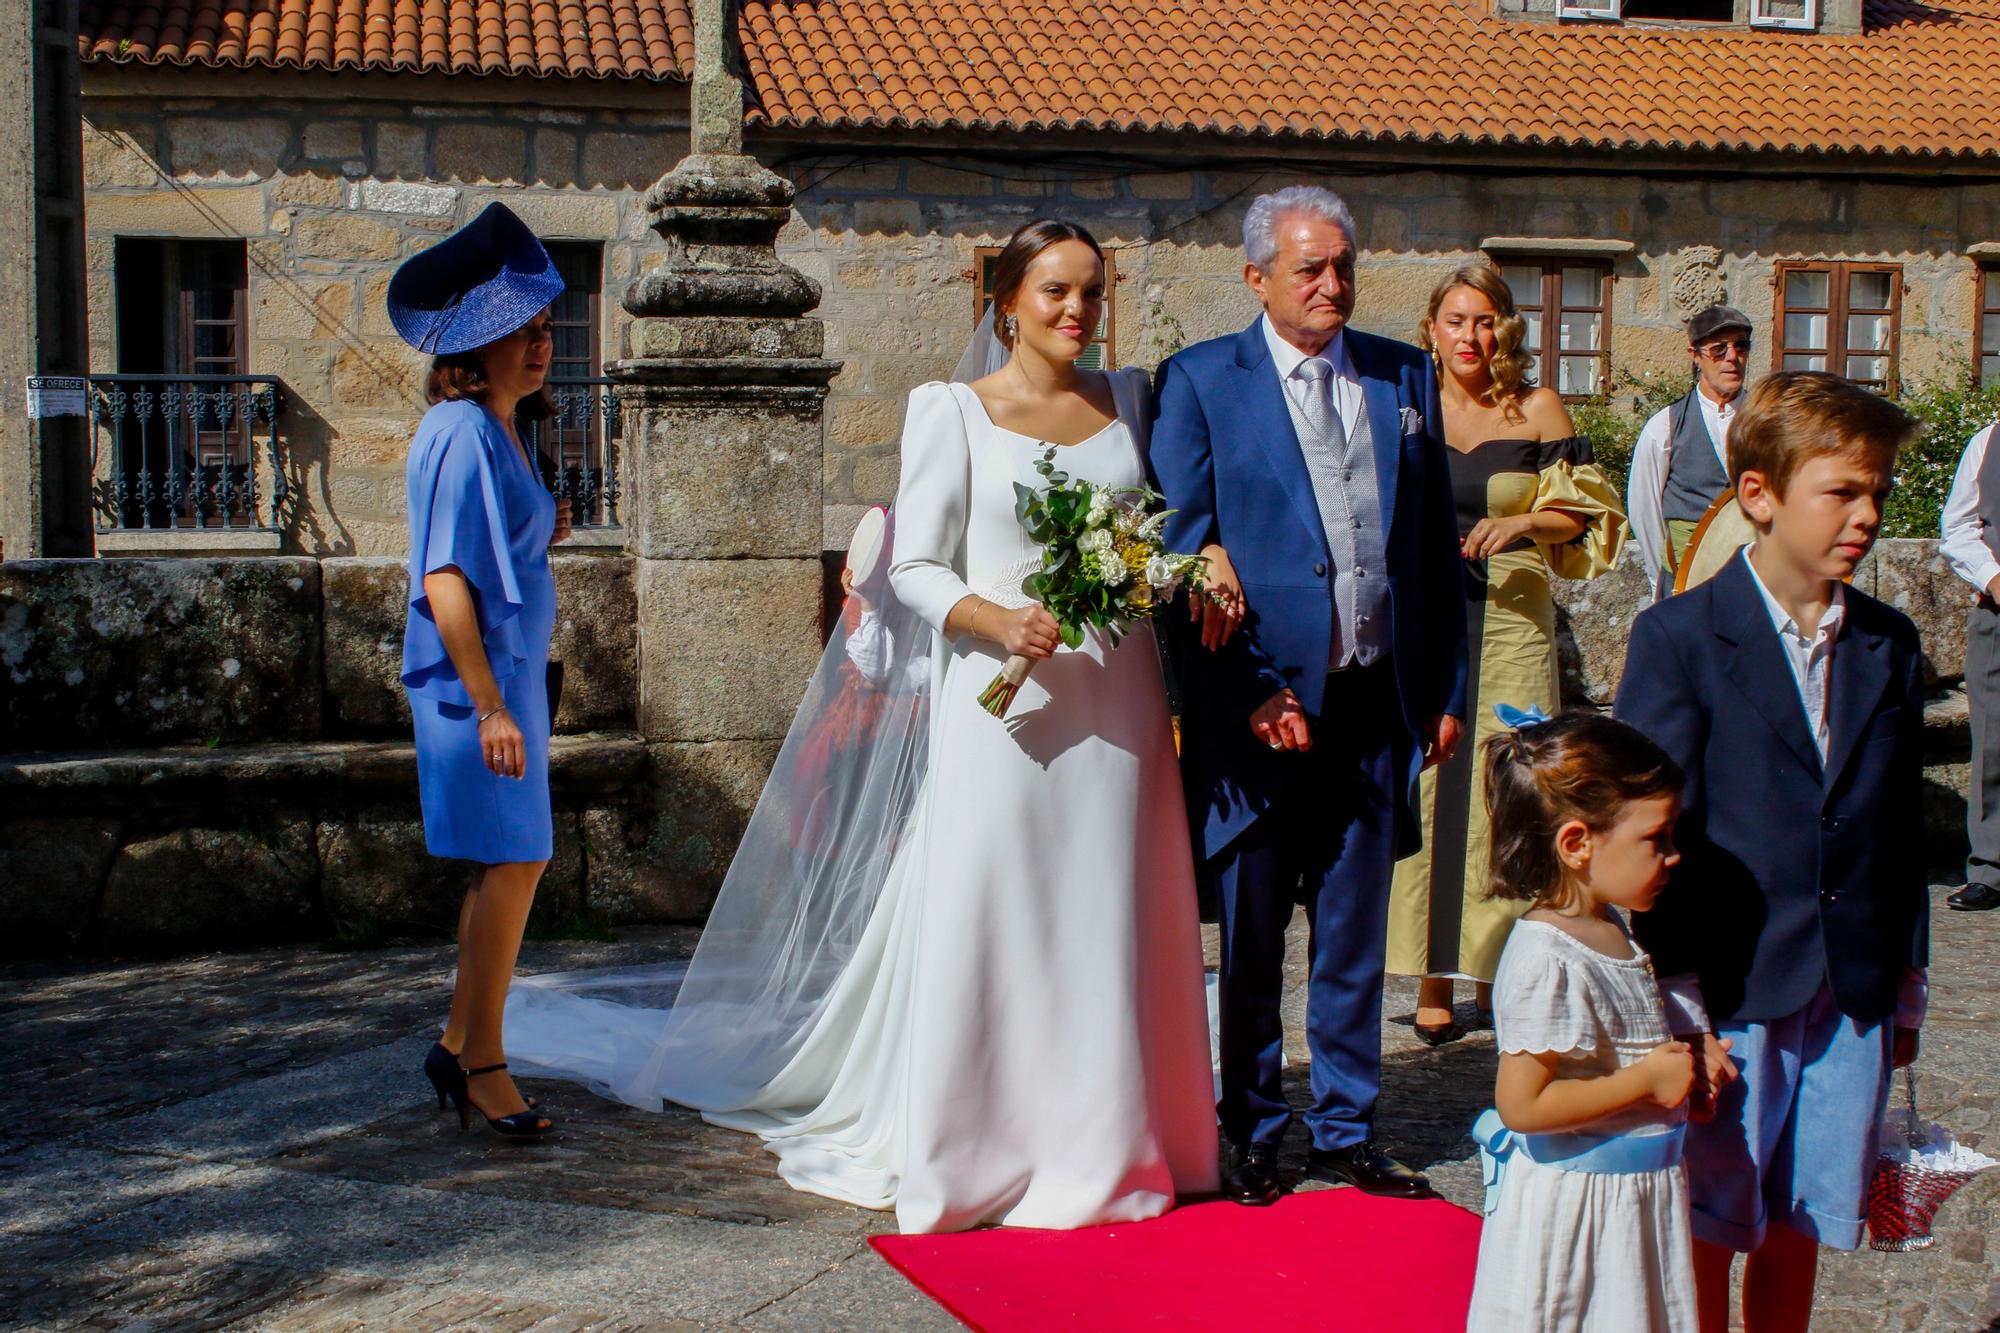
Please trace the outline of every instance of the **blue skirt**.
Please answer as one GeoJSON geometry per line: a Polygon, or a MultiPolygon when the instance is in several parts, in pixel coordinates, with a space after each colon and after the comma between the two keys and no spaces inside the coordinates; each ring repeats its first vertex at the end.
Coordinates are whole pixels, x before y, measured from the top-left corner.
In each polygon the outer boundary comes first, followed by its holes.
{"type": "Polygon", "coordinates": [[[549,777],[550,721],[547,708],[546,655],[520,662],[516,671],[500,682],[503,698],[524,739],[524,776],[518,779],[496,775],[486,765],[479,740],[476,714],[470,709],[410,694],[427,849],[432,855],[492,864],[545,861],[552,856],[552,811],[549,777]]]}

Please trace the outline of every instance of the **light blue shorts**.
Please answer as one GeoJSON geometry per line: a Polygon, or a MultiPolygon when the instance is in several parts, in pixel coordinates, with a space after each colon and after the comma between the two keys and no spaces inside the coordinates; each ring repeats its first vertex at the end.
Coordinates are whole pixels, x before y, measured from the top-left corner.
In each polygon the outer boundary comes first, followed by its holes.
{"type": "Polygon", "coordinates": [[[1715,1032],[1734,1041],[1731,1055],[1742,1075],[1720,1097],[1713,1121],[1689,1125],[1685,1149],[1695,1238],[1744,1253],[1757,1248],[1773,1220],[1838,1251],[1857,1249],[1861,1241],[1866,1191],[1876,1158],[1889,1081],[1893,1026],[1890,1020],[1864,1025],[1840,1012],[1830,983],[1825,982],[1802,1011],[1766,1022],[1718,1021],[1715,1032]]]}

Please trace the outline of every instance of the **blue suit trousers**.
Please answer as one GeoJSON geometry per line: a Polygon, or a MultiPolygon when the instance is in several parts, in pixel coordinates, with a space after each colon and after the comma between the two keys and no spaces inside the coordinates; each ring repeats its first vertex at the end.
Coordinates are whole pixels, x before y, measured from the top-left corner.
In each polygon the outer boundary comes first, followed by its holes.
{"type": "Polygon", "coordinates": [[[1307,1025],[1312,1103],[1305,1116],[1316,1149],[1340,1149],[1368,1137],[1380,1086],[1381,1012],[1389,889],[1395,857],[1396,810],[1411,743],[1401,718],[1395,673],[1386,657],[1367,667],[1331,674],[1311,750],[1286,758],[1300,766],[1278,800],[1209,864],[1221,904],[1221,1126],[1237,1146],[1278,1143],[1292,1118],[1281,1080],[1285,935],[1296,905],[1304,903],[1311,932],[1307,1025]]]}

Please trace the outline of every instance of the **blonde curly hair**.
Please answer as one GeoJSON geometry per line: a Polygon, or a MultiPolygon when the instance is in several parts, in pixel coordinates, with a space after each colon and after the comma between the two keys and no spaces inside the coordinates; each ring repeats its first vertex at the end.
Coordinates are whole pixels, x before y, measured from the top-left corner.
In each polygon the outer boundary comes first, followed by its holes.
{"type": "MultiPolygon", "coordinates": [[[[1533,386],[1527,380],[1535,362],[1531,354],[1521,349],[1527,321],[1517,312],[1511,289],[1495,267],[1480,263],[1459,266],[1432,290],[1426,314],[1418,328],[1418,343],[1437,363],[1439,355],[1431,331],[1444,297],[1455,288],[1467,287],[1485,296],[1495,309],[1496,347],[1487,364],[1491,380],[1485,395],[1488,404],[1496,406],[1518,402],[1533,386]]],[[[1440,381],[1445,372],[1439,363],[1440,381]]]]}

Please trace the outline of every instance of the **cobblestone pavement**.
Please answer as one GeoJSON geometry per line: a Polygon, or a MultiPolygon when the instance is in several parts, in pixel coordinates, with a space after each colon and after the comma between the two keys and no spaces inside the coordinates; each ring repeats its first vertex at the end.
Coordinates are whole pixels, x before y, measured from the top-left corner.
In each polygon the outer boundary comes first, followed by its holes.
{"type": "MultiPolygon", "coordinates": [[[[949,1329],[957,1325],[876,1258],[865,1242],[891,1220],[792,1192],[752,1141],[680,1112],[640,1114],[561,1083],[529,1084],[564,1124],[556,1142],[524,1146],[457,1131],[455,1117],[438,1114],[418,1071],[450,962],[441,948],[357,952],[269,951],[156,962],[72,962],[0,966],[0,1328],[361,1330],[949,1329]]],[[[1821,1272],[1819,1331],[2000,1329],[2000,1171],[1965,1187],[1942,1211],[1934,1250],[1829,1257],[1821,1272]]],[[[2000,916],[1940,912],[1934,925],[1936,994],[1918,1091],[1925,1110],[1992,1150],[2000,1085],[2000,1021],[1989,980],[2000,916]]],[[[1460,1204],[1475,1205],[1480,1185],[1465,1127],[1491,1093],[1491,1034],[1477,1033],[1436,1050],[1418,1045],[1409,1028],[1413,986],[1392,981],[1386,1013],[1382,1135],[1460,1204]]],[[[686,954],[693,932],[651,930],[610,943],[530,943],[522,967],[537,972],[686,954]]]]}

